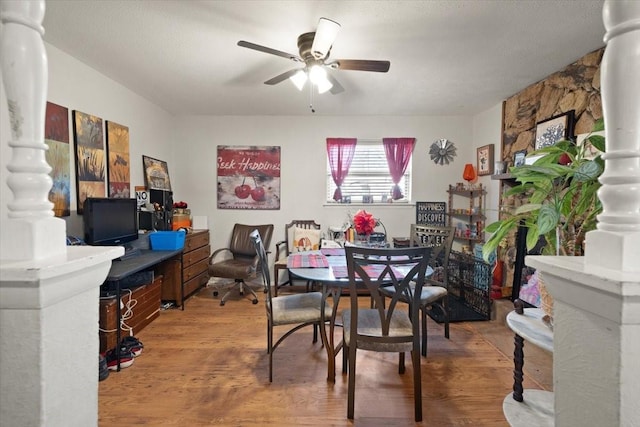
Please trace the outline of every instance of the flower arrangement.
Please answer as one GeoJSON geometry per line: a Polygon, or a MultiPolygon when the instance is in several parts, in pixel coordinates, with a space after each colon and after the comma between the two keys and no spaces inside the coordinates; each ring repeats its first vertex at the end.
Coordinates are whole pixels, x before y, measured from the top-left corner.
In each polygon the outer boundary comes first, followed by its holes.
{"type": "Polygon", "coordinates": [[[372,214],[364,210],[359,210],[353,217],[353,223],[355,230],[357,234],[366,235],[370,235],[373,231],[377,224],[377,220],[374,218],[372,214]]]}

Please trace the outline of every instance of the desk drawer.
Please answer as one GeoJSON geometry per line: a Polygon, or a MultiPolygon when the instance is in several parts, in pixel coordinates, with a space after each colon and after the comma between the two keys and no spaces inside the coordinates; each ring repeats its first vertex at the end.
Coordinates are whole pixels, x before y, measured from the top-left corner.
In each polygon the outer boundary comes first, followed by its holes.
{"type": "Polygon", "coordinates": [[[206,258],[202,260],[183,270],[183,282],[186,282],[200,274],[208,271],[208,260],[206,258]]]}
{"type": "MultiPolygon", "coordinates": [[[[147,325],[160,314],[160,298],[163,276],[157,276],[153,282],[134,289],[129,295],[129,291],[123,290],[121,296],[122,302],[126,306],[131,298],[137,302],[131,307],[132,315],[129,319],[125,321],[126,325],[132,328],[134,336],[136,335],[147,325]]],[[[117,309],[116,304],[116,298],[104,299],[100,301],[100,317],[99,322],[100,328],[109,332],[100,331],[100,351],[103,352],[116,347],[116,329],[120,324],[116,316],[117,309]]],[[[130,331],[121,329],[121,337],[128,335],[130,331]]],[[[122,309],[121,314],[125,313],[126,309],[122,309]]]]}
{"type": "Polygon", "coordinates": [[[200,248],[194,250],[190,252],[183,254],[183,269],[186,269],[199,261],[204,260],[202,259],[207,259],[207,262],[210,254],[210,247],[211,246],[207,245],[200,248]]]}
{"type": "Polygon", "coordinates": [[[195,232],[191,234],[187,234],[187,235],[184,247],[184,251],[185,253],[201,247],[209,243],[209,234],[208,230],[201,232],[195,232]]]}
{"type": "Polygon", "coordinates": [[[199,289],[207,284],[209,278],[208,274],[209,273],[205,271],[196,276],[188,281],[185,281],[184,286],[184,290],[185,298],[187,297],[199,289]]]}

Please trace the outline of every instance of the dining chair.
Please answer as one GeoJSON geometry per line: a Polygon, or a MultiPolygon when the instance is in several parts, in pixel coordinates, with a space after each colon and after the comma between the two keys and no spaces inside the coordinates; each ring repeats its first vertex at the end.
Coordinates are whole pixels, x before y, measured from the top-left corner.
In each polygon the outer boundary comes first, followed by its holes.
{"type": "MultiPolygon", "coordinates": [[[[258,229],[261,234],[264,238],[265,244],[268,246],[271,239],[273,228],[273,224],[257,225],[235,224],[232,231],[229,246],[215,250],[210,256],[208,269],[209,277],[214,277],[234,279],[234,283],[226,289],[226,291],[220,301],[220,305],[224,306],[228,298],[235,289],[238,289],[240,295],[244,295],[246,289],[252,297],[252,303],[257,305],[258,301],[256,293],[244,280],[254,277],[258,267],[259,258],[256,253],[250,235],[253,230],[258,229]]],[[[220,293],[217,288],[213,293],[214,297],[220,293]]]]}
{"type": "MultiPolygon", "coordinates": [[[[412,224],[410,230],[410,247],[423,246],[433,248],[432,257],[429,263],[434,271],[426,280],[421,293],[421,306],[422,346],[421,354],[426,358],[428,340],[427,321],[428,313],[434,306],[441,310],[444,327],[444,335],[448,340],[450,336],[448,304],[447,303],[448,293],[448,265],[454,234],[453,227],[443,227],[426,225],[412,224]]],[[[382,287],[381,294],[388,296],[395,291],[391,287],[382,287]]]]}
{"type": "Polygon", "coordinates": [[[343,332],[343,373],[348,373],[348,397],[347,418],[354,419],[356,360],[357,349],[381,352],[399,352],[399,374],[405,373],[405,352],[411,352],[413,374],[415,413],[415,422],[422,422],[422,406],[420,352],[420,327],[419,323],[420,301],[419,296],[422,290],[428,265],[433,247],[418,247],[389,249],[348,246],[345,251],[349,283],[350,307],[342,312],[343,332]],[[373,308],[358,307],[358,289],[364,289],[369,291],[374,301],[373,308]],[[381,286],[392,286],[395,292],[388,297],[389,303],[385,306],[385,296],[378,292],[381,286]],[[409,305],[409,310],[405,309],[405,304],[401,304],[401,296],[409,305]]]}
{"type": "MultiPolygon", "coordinates": [[[[320,248],[321,242],[321,225],[312,220],[294,220],[285,225],[285,239],[276,243],[276,249],[274,267],[274,293],[277,298],[279,288],[288,285],[293,285],[293,278],[287,268],[287,257],[293,252],[312,250],[316,250],[320,248]],[[288,274],[287,278],[283,283],[279,283],[280,278],[279,274],[281,270],[286,270],[288,274]]],[[[306,287],[307,293],[310,289],[311,283],[307,280],[306,287]]]]}
{"type": "MultiPolygon", "coordinates": [[[[319,292],[310,292],[301,294],[285,295],[277,297],[272,297],[271,283],[266,253],[258,230],[254,230],[250,235],[256,252],[260,259],[261,273],[267,298],[265,302],[267,318],[267,349],[269,356],[269,381],[272,382],[273,374],[273,352],[285,339],[296,331],[306,326],[313,325],[313,343],[317,342],[318,328],[320,331],[323,344],[327,342],[324,325],[321,325],[322,319],[321,313],[323,294],[319,292]],[[273,337],[274,333],[274,327],[286,325],[293,326],[274,343],[273,337]]],[[[332,307],[326,303],[324,319],[330,319],[332,315],[332,307]]]]}

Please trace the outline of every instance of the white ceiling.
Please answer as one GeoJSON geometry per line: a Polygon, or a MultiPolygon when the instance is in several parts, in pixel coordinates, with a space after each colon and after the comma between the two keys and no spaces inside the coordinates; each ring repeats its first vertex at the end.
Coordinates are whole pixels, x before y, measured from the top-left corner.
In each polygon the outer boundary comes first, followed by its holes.
{"type": "Polygon", "coordinates": [[[291,60],[236,46],[241,39],[297,55],[297,36],[314,30],[321,16],[340,22],[342,26],[331,52],[331,58],[391,60],[389,73],[350,71],[330,71],[346,90],[342,94],[314,95],[315,114],[332,115],[472,115],[485,110],[603,45],[602,0],[336,1],[221,1],[49,0],[46,5],[44,40],[174,114],[213,115],[310,115],[308,91],[299,92],[288,80],[271,87],[262,82],[299,65],[291,60]]]}

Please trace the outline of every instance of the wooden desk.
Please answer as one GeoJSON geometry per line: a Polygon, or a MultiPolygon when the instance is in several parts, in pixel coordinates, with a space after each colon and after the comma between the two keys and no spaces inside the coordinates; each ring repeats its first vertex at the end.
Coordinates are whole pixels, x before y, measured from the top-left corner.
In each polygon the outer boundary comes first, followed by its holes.
{"type": "MultiPolygon", "coordinates": [[[[116,317],[117,321],[116,336],[116,356],[119,363],[119,345],[121,338],[121,331],[120,327],[121,311],[120,303],[121,299],[121,294],[120,281],[131,275],[150,268],[161,268],[164,262],[172,264],[179,263],[180,267],[179,270],[182,271],[182,249],[170,251],[157,251],[141,249],[139,254],[123,260],[113,261],[109,272],[105,280],[105,284],[115,287],[116,293],[116,317]]],[[[120,371],[120,362],[116,370],[120,371]]],[[[180,283],[182,283],[182,278],[180,273],[180,283]]],[[[184,299],[184,293],[182,293],[182,299],[184,299]]]]}

